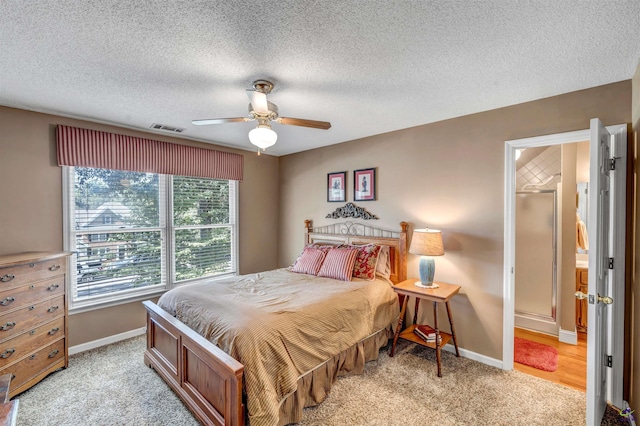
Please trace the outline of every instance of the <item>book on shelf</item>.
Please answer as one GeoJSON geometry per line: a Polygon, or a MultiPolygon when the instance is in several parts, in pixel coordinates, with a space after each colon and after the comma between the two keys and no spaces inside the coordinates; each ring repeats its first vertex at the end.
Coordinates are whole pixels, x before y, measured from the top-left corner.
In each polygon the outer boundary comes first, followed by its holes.
{"type": "MultiPolygon", "coordinates": [[[[415,334],[425,341],[429,343],[436,343],[436,333],[434,329],[426,325],[416,325],[413,330],[415,334]]],[[[441,340],[441,336],[438,336],[438,344],[441,340]]]]}

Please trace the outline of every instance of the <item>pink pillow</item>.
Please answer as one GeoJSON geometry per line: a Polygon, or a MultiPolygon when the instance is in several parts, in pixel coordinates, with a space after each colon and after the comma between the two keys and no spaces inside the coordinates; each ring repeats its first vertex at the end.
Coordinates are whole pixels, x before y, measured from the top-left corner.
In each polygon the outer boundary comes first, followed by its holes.
{"type": "Polygon", "coordinates": [[[358,249],[340,248],[333,248],[328,251],[325,257],[320,270],[317,275],[320,277],[326,277],[346,281],[351,281],[351,279],[356,258],[358,254],[358,249]]]}
{"type": "Polygon", "coordinates": [[[298,256],[297,258],[294,262],[292,266],[294,266],[302,256],[304,252],[305,249],[310,248],[320,249],[326,252],[327,251],[331,248],[336,246],[326,245],[324,245],[312,243],[306,245],[305,246],[298,256]]]}
{"type": "Polygon", "coordinates": [[[317,275],[323,263],[327,251],[325,250],[314,248],[305,248],[303,252],[291,269],[292,272],[314,275],[317,275]]]}

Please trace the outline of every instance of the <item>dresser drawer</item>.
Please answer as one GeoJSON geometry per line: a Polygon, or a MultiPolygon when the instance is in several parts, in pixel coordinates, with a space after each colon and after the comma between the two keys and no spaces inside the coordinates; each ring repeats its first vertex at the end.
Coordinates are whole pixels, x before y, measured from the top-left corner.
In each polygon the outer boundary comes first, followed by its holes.
{"type": "Polygon", "coordinates": [[[0,369],[12,363],[26,355],[63,337],[65,332],[65,318],[61,317],[53,321],[26,332],[4,342],[0,343],[0,369]]]}
{"type": "Polygon", "coordinates": [[[51,366],[64,359],[65,355],[64,346],[65,345],[64,338],[30,355],[18,362],[0,371],[0,375],[5,374],[12,374],[11,389],[17,389],[23,384],[51,366]]]}
{"type": "Polygon", "coordinates": [[[48,260],[40,262],[26,264],[4,268],[0,268],[0,291],[19,287],[37,281],[54,277],[58,275],[64,275],[66,272],[67,257],[60,257],[62,258],[48,260]]]}
{"type": "Polygon", "coordinates": [[[0,342],[1,342],[13,336],[32,329],[44,323],[46,323],[54,319],[65,315],[65,305],[64,294],[51,299],[36,303],[32,305],[27,305],[22,308],[0,315],[0,342]]]}
{"type": "Polygon", "coordinates": [[[35,282],[30,284],[4,291],[0,291],[0,315],[6,312],[11,311],[20,307],[34,303],[57,295],[61,295],[65,293],[65,280],[64,275],[43,281],[35,282]]]}

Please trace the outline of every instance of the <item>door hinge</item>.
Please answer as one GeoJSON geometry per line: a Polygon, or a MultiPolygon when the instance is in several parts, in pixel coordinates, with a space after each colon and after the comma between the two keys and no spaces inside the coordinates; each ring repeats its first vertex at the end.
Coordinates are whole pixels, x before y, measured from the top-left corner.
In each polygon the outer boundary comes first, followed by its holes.
{"type": "Polygon", "coordinates": [[[606,366],[608,367],[612,367],[612,357],[611,355],[607,355],[606,358],[606,366]]]}
{"type": "Polygon", "coordinates": [[[608,258],[608,269],[614,269],[614,258],[608,258]]]}
{"type": "Polygon", "coordinates": [[[609,162],[609,171],[615,170],[616,168],[616,160],[620,158],[621,157],[613,157],[608,160],[609,162]]]}

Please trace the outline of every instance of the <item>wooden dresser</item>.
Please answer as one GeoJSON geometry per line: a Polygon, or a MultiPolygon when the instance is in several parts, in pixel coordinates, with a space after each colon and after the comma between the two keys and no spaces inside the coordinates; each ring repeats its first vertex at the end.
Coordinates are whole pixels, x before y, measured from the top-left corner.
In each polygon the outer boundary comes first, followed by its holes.
{"type": "Polygon", "coordinates": [[[65,279],[69,252],[34,252],[0,256],[0,375],[10,374],[12,378],[11,382],[10,397],[19,394],[37,383],[53,371],[68,366],[67,315],[67,308],[65,279]]]}
{"type": "MultiPolygon", "coordinates": [[[[576,300],[576,330],[579,332],[587,332],[587,316],[588,302],[586,298],[581,300],[576,300]]],[[[585,294],[588,294],[588,269],[584,268],[576,268],[576,291],[580,291],[585,294]]]]}

